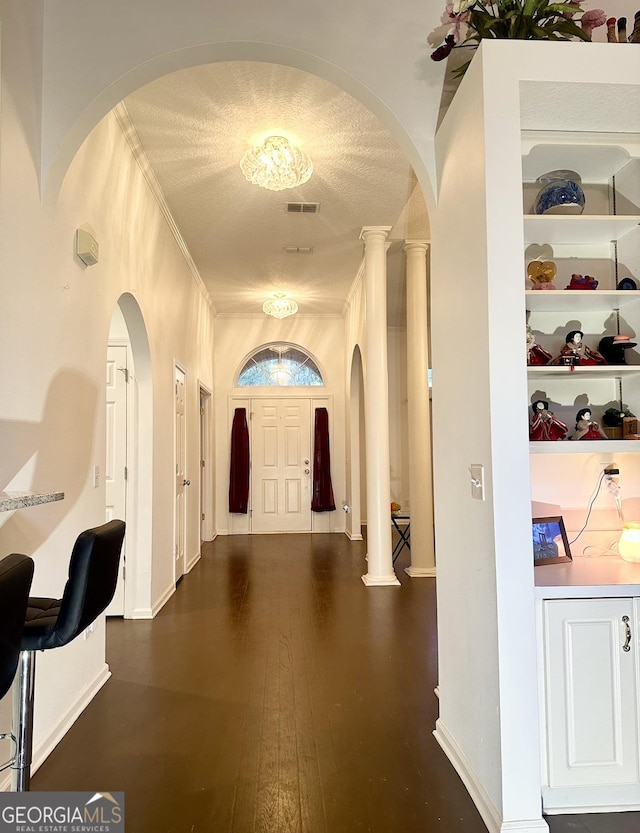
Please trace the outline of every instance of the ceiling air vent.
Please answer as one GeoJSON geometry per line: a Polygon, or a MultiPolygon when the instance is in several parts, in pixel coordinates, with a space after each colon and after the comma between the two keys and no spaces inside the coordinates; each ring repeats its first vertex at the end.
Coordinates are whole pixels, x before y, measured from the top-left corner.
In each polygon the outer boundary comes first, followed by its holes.
{"type": "Polygon", "coordinates": [[[288,213],[309,214],[314,214],[319,212],[319,203],[295,202],[286,203],[286,210],[288,213]]]}
{"type": "Polygon", "coordinates": [[[313,253],[313,247],[309,246],[284,246],[284,251],[288,254],[292,254],[309,255],[313,253]]]}

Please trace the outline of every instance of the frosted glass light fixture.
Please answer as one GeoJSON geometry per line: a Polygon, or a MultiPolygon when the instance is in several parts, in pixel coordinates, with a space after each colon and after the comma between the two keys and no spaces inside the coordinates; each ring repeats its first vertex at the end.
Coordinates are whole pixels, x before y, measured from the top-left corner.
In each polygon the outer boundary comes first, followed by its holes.
{"type": "Polygon", "coordinates": [[[262,306],[263,312],[278,319],[282,319],[294,314],[298,311],[298,306],[296,302],[285,295],[285,293],[274,293],[272,298],[265,300],[262,306]]]}
{"type": "Polygon", "coordinates": [[[269,190],[278,191],[302,185],[310,179],[313,171],[313,166],[309,156],[282,136],[270,136],[262,144],[247,151],[240,162],[240,167],[247,180],[269,190]]]}
{"type": "Polygon", "coordinates": [[[640,522],[624,522],[622,533],[618,543],[618,551],[622,558],[626,561],[634,563],[640,563],[640,522]]]}

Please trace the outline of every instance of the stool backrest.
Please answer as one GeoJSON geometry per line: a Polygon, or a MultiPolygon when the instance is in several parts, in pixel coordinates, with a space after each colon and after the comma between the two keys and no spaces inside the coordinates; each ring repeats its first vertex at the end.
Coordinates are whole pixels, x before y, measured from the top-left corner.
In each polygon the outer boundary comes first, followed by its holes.
{"type": "Polygon", "coordinates": [[[58,647],[66,644],[75,638],[103,612],[112,600],[116,589],[122,547],[125,531],[125,523],[120,520],[113,520],[101,526],[86,530],[79,535],[75,543],[70,560],[68,579],[66,583],[57,620],[46,647],[58,647]]]}
{"type": "Polygon", "coordinates": [[[34,570],[34,561],[27,556],[19,554],[11,554],[0,560],[0,698],[4,697],[11,686],[18,662],[30,588],[34,570]]]}

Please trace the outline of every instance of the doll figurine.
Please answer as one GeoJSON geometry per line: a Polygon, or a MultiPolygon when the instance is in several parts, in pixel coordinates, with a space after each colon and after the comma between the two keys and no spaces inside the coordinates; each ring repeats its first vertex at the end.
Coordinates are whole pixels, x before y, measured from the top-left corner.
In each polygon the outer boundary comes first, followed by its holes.
{"type": "Polygon", "coordinates": [[[590,348],[582,341],[584,333],[578,330],[573,330],[568,333],[565,340],[565,344],[562,348],[559,356],[552,360],[552,364],[557,365],[569,365],[580,366],[608,364],[601,354],[590,348]]]}
{"type": "Polygon", "coordinates": [[[535,441],[553,441],[565,439],[568,429],[566,425],[556,418],[552,412],[548,410],[548,403],[544,400],[536,400],[532,405],[532,415],[530,420],[529,435],[530,440],[535,441]]]}
{"type": "Polygon", "coordinates": [[[575,430],[569,439],[572,440],[593,440],[608,439],[597,422],[591,419],[591,408],[583,408],[578,411],[576,417],[576,423],[575,430]]]}
{"type": "Polygon", "coordinates": [[[527,324],[526,336],[527,342],[527,366],[539,366],[549,364],[552,360],[552,355],[544,348],[536,343],[534,334],[529,324],[527,324]]]}

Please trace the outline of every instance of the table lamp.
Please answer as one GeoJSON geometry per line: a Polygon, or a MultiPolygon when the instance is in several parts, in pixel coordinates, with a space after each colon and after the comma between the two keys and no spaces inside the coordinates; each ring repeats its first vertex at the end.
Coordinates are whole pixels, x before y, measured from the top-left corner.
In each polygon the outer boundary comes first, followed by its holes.
{"type": "Polygon", "coordinates": [[[618,544],[618,550],[620,555],[625,561],[633,563],[640,563],[640,522],[634,521],[623,523],[623,529],[618,544]]]}

